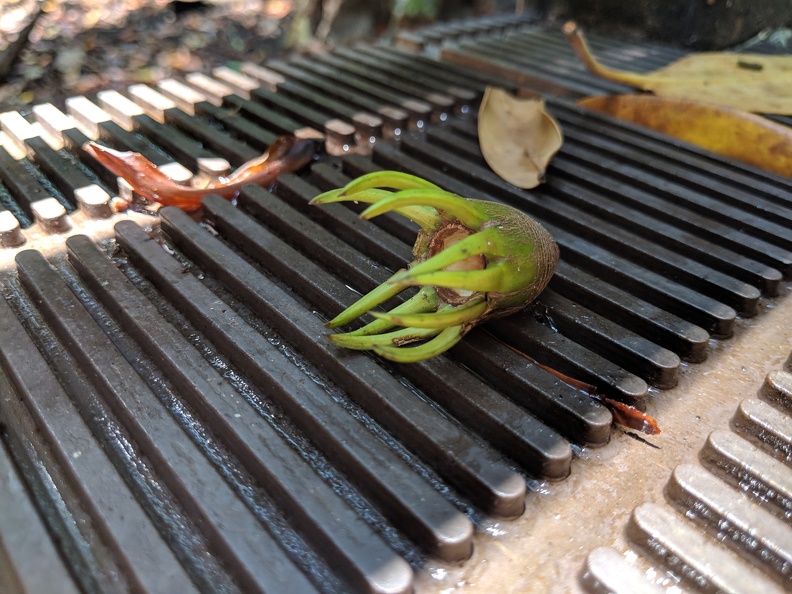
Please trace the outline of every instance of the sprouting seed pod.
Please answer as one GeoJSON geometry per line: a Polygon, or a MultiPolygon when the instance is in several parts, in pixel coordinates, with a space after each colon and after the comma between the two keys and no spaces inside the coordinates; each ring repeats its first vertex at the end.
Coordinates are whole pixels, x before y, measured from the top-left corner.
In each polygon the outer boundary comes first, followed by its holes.
{"type": "Polygon", "coordinates": [[[490,318],[514,313],[531,303],[547,285],[558,263],[560,249],[548,231],[525,213],[506,205],[460,197],[418,177],[394,171],[380,171],[357,178],[342,188],[314,197],[313,204],[354,201],[371,204],[360,216],[367,219],[393,210],[421,226],[413,249],[414,261],[346,309],[327,324],[329,328],[343,327],[368,312],[375,320],[355,331],[328,335],[332,342],[348,348],[374,351],[386,358],[400,362],[420,361],[444,352],[453,346],[474,326],[490,318]],[[370,311],[412,285],[421,288],[416,294],[388,312],[370,311]],[[405,346],[418,341],[418,346],[405,346]]]}

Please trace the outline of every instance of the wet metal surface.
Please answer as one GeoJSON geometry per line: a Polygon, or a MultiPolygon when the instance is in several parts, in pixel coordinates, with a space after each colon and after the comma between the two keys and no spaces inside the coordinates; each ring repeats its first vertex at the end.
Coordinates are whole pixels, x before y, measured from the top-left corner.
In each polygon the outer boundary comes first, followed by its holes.
{"type": "MultiPolygon", "coordinates": [[[[762,580],[770,591],[788,586],[792,553],[787,521],[792,504],[788,378],[779,370],[760,380],[792,350],[787,326],[777,323],[792,268],[792,183],[578,108],[571,100],[583,94],[619,90],[581,70],[557,32],[506,16],[443,26],[399,37],[396,46],[366,46],[242,67],[242,74],[199,75],[68,102],[66,120],[47,107],[28,117],[6,114],[0,142],[0,204],[19,224],[23,244],[0,248],[0,417],[3,421],[0,488],[12,499],[29,490],[16,523],[4,522],[12,508],[0,507],[0,563],[11,593],[36,587],[23,552],[33,545],[53,561],[43,577],[85,590],[208,591],[441,591],[463,584],[468,591],[650,591],[679,579],[736,592],[762,580]],[[417,364],[397,365],[327,342],[323,323],[410,261],[416,226],[395,215],[360,220],[361,204],[310,206],[314,195],[382,167],[415,173],[461,195],[509,203],[542,221],[561,246],[562,260],[548,289],[532,308],[475,330],[445,356],[417,364]],[[82,189],[92,184],[112,196],[126,190],[79,149],[87,138],[142,153],[186,182],[221,161],[235,167],[261,152],[278,134],[325,132],[328,154],[297,175],[283,175],[274,188],[248,187],[233,203],[209,196],[199,217],[163,207],[157,217],[91,209],[82,189]],[[520,83],[548,93],[548,104],[566,133],[543,186],[527,193],[503,182],[482,162],[474,114],[485,85],[520,83]],[[589,396],[522,358],[511,347],[657,417],[664,433],[644,438],[612,427],[611,413],[589,396]],[[744,367],[760,381],[723,390],[714,376],[740,377],[730,356],[748,352],[762,363],[744,367]],[[715,571],[711,565],[728,561],[740,569],[715,571]],[[19,540],[23,524],[30,527],[30,543],[19,540]]],[[[593,37],[592,45],[608,64],[649,68],[668,62],[677,52],[593,37]]]]}

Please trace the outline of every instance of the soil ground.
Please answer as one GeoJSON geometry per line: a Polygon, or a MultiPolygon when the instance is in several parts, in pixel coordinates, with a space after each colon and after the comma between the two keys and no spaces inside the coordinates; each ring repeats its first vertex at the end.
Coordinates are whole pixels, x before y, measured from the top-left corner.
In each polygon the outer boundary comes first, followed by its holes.
{"type": "MultiPolygon", "coordinates": [[[[245,60],[259,63],[299,46],[315,49],[358,39],[372,39],[388,33],[386,1],[366,2],[362,0],[344,0],[327,38],[320,43],[294,24],[297,7],[307,2],[298,0],[205,0],[201,1],[141,0],[0,0],[0,56],[41,5],[43,11],[8,76],[0,82],[0,112],[12,110],[26,112],[32,105],[51,102],[62,109],[64,98],[110,89],[121,90],[134,83],[155,83],[159,80],[192,71],[210,72],[215,67],[245,60]]],[[[451,2],[453,9],[444,11],[443,18],[453,18],[500,9],[507,3],[490,1],[451,2]]],[[[310,14],[314,26],[322,19],[318,0],[314,9],[302,14],[310,14]]],[[[331,5],[333,0],[325,0],[323,5],[331,5]]]]}

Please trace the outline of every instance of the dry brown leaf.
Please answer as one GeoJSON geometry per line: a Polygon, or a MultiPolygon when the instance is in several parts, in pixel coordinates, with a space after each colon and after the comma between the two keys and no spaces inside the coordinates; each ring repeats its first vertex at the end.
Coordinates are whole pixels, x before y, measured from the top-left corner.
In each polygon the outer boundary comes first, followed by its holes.
{"type": "Polygon", "coordinates": [[[564,25],[563,31],[578,57],[592,72],[608,80],[622,83],[663,96],[680,98],[711,103],[757,113],[767,113],[792,115],[792,56],[771,56],[760,54],[721,52],[708,52],[691,54],[663,68],[644,74],[608,68],[597,61],[591,52],[582,33],[574,22],[569,22],[564,25]]]}
{"type": "Polygon", "coordinates": [[[559,123],[546,111],[544,99],[538,95],[518,97],[501,88],[487,87],[478,113],[478,133],[480,148],[485,160],[495,173],[508,182],[518,187],[526,189],[535,187],[543,181],[547,164],[562,145],[563,139],[559,123]]]}
{"type": "Polygon", "coordinates": [[[615,96],[591,97],[578,101],[579,105],[647,127],[709,150],[785,176],[792,176],[792,130],[763,117],[740,110],[692,101],[648,95],[617,95],[615,96]]]}

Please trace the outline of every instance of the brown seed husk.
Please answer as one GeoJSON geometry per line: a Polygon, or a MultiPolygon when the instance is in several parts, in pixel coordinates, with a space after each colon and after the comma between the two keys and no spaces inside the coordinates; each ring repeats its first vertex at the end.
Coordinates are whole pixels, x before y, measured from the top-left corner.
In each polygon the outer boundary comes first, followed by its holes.
{"type": "MultiPolygon", "coordinates": [[[[442,226],[432,235],[429,245],[427,259],[432,257],[474,233],[474,231],[455,221],[446,223],[442,226]]],[[[462,305],[476,296],[476,292],[472,291],[442,287],[435,287],[440,299],[453,305],[462,305]]],[[[485,255],[478,254],[444,268],[444,270],[481,270],[486,268],[487,262],[485,255]]]]}
{"type": "Polygon", "coordinates": [[[487,87],[479,109],[478,122],[478,132],[480,148],[485,160],[495,173],[507,182],[524,189],[534,188],[543,181],[547,164],[564,143],[559,123],[546,111],[544,99],[540,96],[516,97],[502,88],[487,87]]]}

